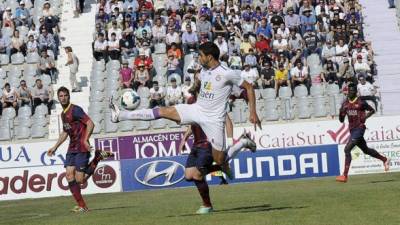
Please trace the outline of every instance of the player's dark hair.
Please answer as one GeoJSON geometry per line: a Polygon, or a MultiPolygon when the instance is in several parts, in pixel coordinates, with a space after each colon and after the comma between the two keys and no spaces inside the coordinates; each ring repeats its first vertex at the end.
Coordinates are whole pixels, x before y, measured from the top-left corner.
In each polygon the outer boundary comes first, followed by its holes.
{"type": "Polygon", "coordinates": [[[220,52],[218,46],[212,42],[206,42],[202,44],[201,44],[199,48],[199,51],[202,51],[204,55],[209,56],[207,55],[212,55],[215,60],[219,60],[220,52]]]}
{"type": "Polygon", "coordinates": [[[63,86],[61,87],[57,90],[57,97],[61,91],[62,92],[68,95],[69,97],[70,95],[69,89],[63,86]]]}

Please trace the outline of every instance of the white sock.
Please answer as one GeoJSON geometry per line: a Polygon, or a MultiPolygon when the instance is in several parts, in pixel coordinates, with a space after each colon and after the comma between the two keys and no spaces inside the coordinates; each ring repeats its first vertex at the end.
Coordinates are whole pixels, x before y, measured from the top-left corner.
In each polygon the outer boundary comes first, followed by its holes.
{"type": "Polygon", "coordinates": [[[156,109],[142,109],[131,111],[121,110],[119,116],[119,120],[123,121],[124,120],[137,120],[148,121],[155,120],[160,118],[158,112],[158,108],[154,108],[156,109]]]}
{"type": "Polygon", "coordinates": [[[243,147],[244,145],[240,139],[238,142],[229,148],[227,152],[227,156],[226,161],[228,161],[234,158],[235,158],[238,153],[243,147]]]}

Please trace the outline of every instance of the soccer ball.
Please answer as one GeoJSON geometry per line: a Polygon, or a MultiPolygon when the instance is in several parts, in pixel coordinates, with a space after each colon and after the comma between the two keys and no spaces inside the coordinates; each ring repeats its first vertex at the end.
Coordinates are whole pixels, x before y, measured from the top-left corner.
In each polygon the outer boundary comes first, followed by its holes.
{"type": "Polygon", "coordinates": [[[140,102],[140,97],[135,91],[131,90],[128,90],[121,94],[120,101],[122,107],[127,110],[134,110],[139,106],[140,102]]]}

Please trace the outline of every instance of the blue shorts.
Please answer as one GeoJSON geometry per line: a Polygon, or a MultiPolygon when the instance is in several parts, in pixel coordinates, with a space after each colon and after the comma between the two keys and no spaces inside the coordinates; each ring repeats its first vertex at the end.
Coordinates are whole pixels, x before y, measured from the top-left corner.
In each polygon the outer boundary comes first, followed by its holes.
{"type": "Polygon", "coordinates": [[[185,166],[186,168],[195,167],[201,171],[203,171],[213,164],[213,159],[212,152],[210,148],[203,148],[193,147],[187,159],[186,165],[185,166]]]}
{"type": "Polygon", "coordinates": [[[353,141],[358,140],[362,138],[363,138],[365,131],[365,129],[363,128],[355,128],[350,131],[351,139],[353,141]]]}
{"type": "Polygon", "coordinates": [[[64,164],[64,167],[73,166],[76,168],[76,171],[83,172],[85,172],[88,166],[90,156],[90,152],[80,152],[76,153],[72,152],[68,152],[66,155],[66,160],[64,164]]]}

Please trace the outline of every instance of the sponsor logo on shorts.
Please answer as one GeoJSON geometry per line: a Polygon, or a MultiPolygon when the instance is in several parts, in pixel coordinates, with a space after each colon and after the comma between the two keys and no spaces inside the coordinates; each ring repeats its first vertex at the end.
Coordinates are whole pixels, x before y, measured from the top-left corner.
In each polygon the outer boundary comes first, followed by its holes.
{"type": "Polygon", "coordinates": [[[156,187],[162,187],[171,186],[179,182],[184,179],[184,171],[185,169],[183,165],[177,162],[168,160],[158,160],[156,161],[148,162],[137,168],[134,174],[135,179],[142,184],[147,186],[156,187]]]}
{"type": "Polygon", "coordinates": [[[111,166],[105,165],[96,169],[93,175],[92,176],[93,181],[95,185],[101,188],[108,188],[112,186],[115,183],[116,179],[116,173],[114,169],[111,166]]]}

